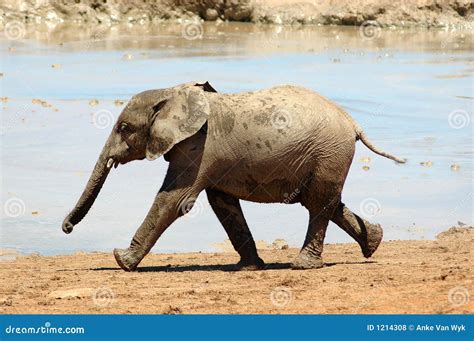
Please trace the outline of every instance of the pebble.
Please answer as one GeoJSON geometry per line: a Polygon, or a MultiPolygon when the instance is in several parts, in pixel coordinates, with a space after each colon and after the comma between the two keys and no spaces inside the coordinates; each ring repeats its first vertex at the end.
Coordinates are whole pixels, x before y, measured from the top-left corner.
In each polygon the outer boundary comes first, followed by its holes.
{"type": "Polygon", "coordinates": [[[32,102],[33,104],[37,104],[42,106],[45,107],[51,107],[53,106],[46,101],[39,99],[33,99],[32,102]]]}
{"type": "Polygon", "coordinates": [[[61,64],[52,64],[51,67],[54,68],[58,69],[61,68],[61,64]]]}
{"type": "Polygon", "coordinates": [[[121,106],[125,103],[123,102],[125,101],[119,100],[118,99],[114,101],[114,104],[117,106],[121,106]]]}
{"type": "Polygon", "coordinates": [[[432,161],[427,161],[423,162],[420,162],[420,165],[423,166],[428,167],[432,167],[433,163],[432,161]]]}
{"type": "Polygon", "coordinates": [[[460,170],[460,165],[456,164],[452,164],[450,168],[451,168],[452,171],[456,172],[460,170]]]}
{"type": "Polygon", "coordinates": [[[288,243],[283,239],[276,239],[271,245],[273,249],[277,249],[281,250],[288,249],[289,247],[288,243]]]}
{"type": "Polygon", "coordinates": [[[365,171],[371,170],[370,169],[370,167],[368,166],[364,166],[361,168],[365,171]]]}
{"type": "Polygon", "coordinates": [[[90,99],[89,105],[91,106],[95,106],[99,104],[99,101],[96,99],[92,99],[91,101],[90,99]]]}
{"type": "Polygon", "coordinates": [[[1,97],[0,100],[0,102],[7,103],[9,100],[9,98],[7,97],[1,97]]]}
{"type": "Polygon", "coordinates": [[[366,156],[362,157],[361,156],[360,161],[364,163],[369,163],[371,162],[371,158],[366,156]]]}
{"type": "Polygon", "coordinates": [[[133,59],[133,55],[131,54],[125,54],[122,59],[125,60],[131,60],[133,59]]]}

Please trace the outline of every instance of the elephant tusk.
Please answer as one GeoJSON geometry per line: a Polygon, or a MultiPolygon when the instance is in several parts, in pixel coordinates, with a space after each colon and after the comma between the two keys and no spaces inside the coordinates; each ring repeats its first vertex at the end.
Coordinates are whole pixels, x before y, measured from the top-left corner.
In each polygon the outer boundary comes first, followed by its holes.
{"type": "Polygon", "coordinates": [[[113,158],[109,158],[107,163],[107,167],[109,170],[112,166],[114,162],[113,158]]]}

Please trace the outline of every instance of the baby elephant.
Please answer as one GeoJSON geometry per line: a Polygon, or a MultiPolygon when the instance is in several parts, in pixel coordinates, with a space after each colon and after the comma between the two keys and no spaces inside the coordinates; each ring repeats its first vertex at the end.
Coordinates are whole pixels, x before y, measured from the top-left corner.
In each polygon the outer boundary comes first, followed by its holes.
{"type": "Polygon", "coordinates": [[[263,203],[301,203],[309,212],[309,225],[302,249],[292,265],[294,269],[320,268],[324,264],[321,256],[325,234],[330,219],[358,242],[365,257],[370,257],[380,244],[383,232],[380,226],[371,224],[350,211],[341,201],[341,194],[354,154],[356,140],[360,140],[374,152],[400,163],[406,162],[377,149],[370,143],[362,130],[347,113],[327,99],[312,91],[298,86],[279,86],[259,91],[234,94],[218,94],[209,83],[192,82],[165,89],[145,91],[134,96],[122,112],[105,144],[87,184],[75,207],[64,220],[62,228],[65,233],[70,233],[89,211],[112,167],[143,159],[154,160],[162,155],[169,164],[165,179],[145,219],[138,229],[128,248],[114,250],[115,259],[123,270],[133,271],[150,250],[164,231],[179,217],[189,211],[199,194],[205,189],[210,204],[240,256],[238,269],[262,269],[265,263],[258,255],[254,241],[243,214],[239,200],[246,200],[263,203]]]}

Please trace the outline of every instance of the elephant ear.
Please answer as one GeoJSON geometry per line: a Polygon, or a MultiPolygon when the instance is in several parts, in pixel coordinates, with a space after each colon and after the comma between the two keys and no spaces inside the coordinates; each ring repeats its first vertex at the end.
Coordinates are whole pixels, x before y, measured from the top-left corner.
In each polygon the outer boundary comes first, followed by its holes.
{"type": "Polygon", "coordinates": [[[149,135],[149,139],[146,150],[146,159],[153,160],[166,153],[176,144],[193,135],[205,124],[208,118],[210,110],[209,102],[205,96],[203,88],[195,86],[173,89],[170,93],[168,98],[157,103],[153,107],[154,112],[152,116],[149,135]]]}

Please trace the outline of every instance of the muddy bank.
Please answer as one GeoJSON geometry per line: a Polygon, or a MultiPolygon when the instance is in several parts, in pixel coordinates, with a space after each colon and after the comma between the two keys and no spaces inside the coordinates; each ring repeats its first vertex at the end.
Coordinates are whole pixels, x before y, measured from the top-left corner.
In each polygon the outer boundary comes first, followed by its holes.
{"type": "Polygon", "coordinates": [[[192,20],[201,19],[209,21],[234,21],[275,24],[279,25],[298,24],[323,25],[360,25],[367,21],[376,21],[380,27],[446,27],[450,26],[471,28],[474,20],[474,2],[467,0],[316,0],[244,0],[240,1],[212,0],[165,0],[153,1],[147,0],[113,1],[83,0],[4,0],[0,6],[0,16],[3,25],[14,20],[30,23],[46,23],[53,26],[63,22],[86,23],[111,25],[115,23],[147,24],[166,20],[187,19],[192,20]]]}
{"type": "Polygon", "coordinates": [[[267,270],[248,272],[235,272],[232,265],[239,260],[234,252],[214,253],[152,254],[146,257],[137,272],[127,273],[119,270],[111,253],[78,253],[67,256],[46,257],[37,255],[23,256],[0,262],[0,313],[147,313],[170,314],[215,313],[340,313],[344,314],[363,313],[474,313],[472,261],[471,249],[474,236],[474,228],[452,228],[438,236],[437,241],[385,241],[371,259],[364,259],[355,244],[326,245],[324,252],[326,267],[315,270],[294,271],[289,269],[289,264],[297,254],[298,249],[260,250],[260,255],[267,263],[267,270]]]}

